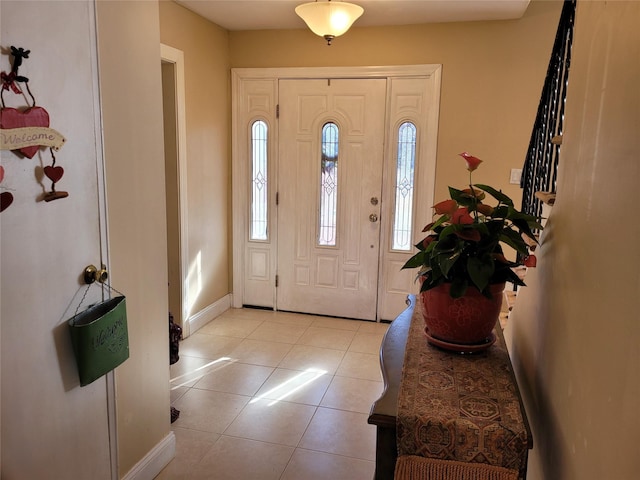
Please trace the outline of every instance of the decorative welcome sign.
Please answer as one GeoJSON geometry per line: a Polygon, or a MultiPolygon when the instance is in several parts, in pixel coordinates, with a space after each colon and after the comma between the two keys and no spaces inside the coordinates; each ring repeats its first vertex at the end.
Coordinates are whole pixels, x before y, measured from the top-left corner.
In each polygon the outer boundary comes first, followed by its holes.
{"type": "MultiPolygon", "coordinates": [[[[48,148],[52,159],[52,164],[42,168],[44,175],[52,182],[50,191],[45,193],[43,198],[46,202],[67,197],[69,193],[56,190],[56,183],[63,177],[64,169],[60,166],[55,166],[56,160],[54,153],[62,147],[66,140],[59,132],[49,127],[50,121],[48,112],[42,107],[36,105],[36,101],[29,87],[29,78],[19,75],[18,70],[24,59],[29,57],[30,51],[11,46],[11,54],[14,58],[10,73],[1,72],[1,80],[0,99],[2,107],[0,111],[0,149],[13,151],[20,157],[33,158],[43,148],[48,148]],[[4,97],[4,92],[9,91],[26,98],[21,86],[24,86],[32,101],[32,105],[22,110],[5,106],[4,97]]],[[[13,201],[13,193],[4,190],[0,195],[0,213],[9,207],[13,201]]],[[[0,183],[5,179],[5,169],[0,164],[0,183]]],[[[1,185],[0,189],[8,189],[1,185]]]]}
{"type": "MultiPolygon", "coordinates": [[[[66,140],[60,133],[53,129],[46,127],[20,127],[22,128],[4,129],[0,129],[0,150],[19,150],[24,153],[28,147],[50,147],[57,151],[61,148],[66,140]]],[[[25,153],[27,157],[31,158],[25,153]]]]}

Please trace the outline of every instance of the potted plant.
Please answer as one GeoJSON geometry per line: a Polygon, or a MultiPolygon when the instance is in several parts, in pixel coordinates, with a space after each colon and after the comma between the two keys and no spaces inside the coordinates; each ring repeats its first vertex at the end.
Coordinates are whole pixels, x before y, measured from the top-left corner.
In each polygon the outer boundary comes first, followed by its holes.
{"type": "Polygon", "coordinates": [[[524,281],[512,270],[520,265],[535,266],[536,258],[530,252],[530,246],[535,246],[537,241],[533,231],[543,229],[535,217],[518,211],[509,197],[491,186],[473,183],[471,177],[482,161],[466,152],[460,154],[466,162],[469,178],[469,187],[461,190],[449,186],[450,199],[444,200],[433,206],[435,213],[434,221],[422,230],[428,235],[416,245],[418,252],[406,262],[403,268],[418,268],[426,327],[427,338],[432,343],[445,348],[473,351],[488,348],[495,339],[492,332],[499,315],[505,283],[509,282],[524,287],[524,281]],[[517,252],[517,258],[511,261],[506,258],[503,249],[503,243],[517,252]],[[495,206],[485,202],[487,196],[492,197],[495,206]]]}

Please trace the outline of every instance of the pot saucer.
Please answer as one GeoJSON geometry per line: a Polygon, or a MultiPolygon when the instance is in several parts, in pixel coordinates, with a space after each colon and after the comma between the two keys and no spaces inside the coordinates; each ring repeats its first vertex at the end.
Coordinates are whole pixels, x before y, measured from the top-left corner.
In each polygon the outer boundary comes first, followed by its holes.
{"type": "Polygon", "coordinates": [[[473,344],[460,344],[448,342],[437,338],[430,335],[428,330],[425,326],[425,335],[429,343],[439,348],[461,354],[469,354],[481,352],[487,349],[496,342],[496,335],[492,332],[485,342],[473,344]]]}

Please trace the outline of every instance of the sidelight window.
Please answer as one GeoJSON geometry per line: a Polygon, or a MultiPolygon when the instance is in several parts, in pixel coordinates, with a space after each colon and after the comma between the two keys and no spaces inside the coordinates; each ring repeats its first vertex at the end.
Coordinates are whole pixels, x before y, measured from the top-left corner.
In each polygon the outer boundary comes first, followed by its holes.
{"type": "Polygon", "coordinates": [[[321,147],[320,202],[319,216],[319,226],[318,245],[325,246],[336,246],[337,222],[338,188],[338,165],[339,131],[338,127],[335,123],[329,122],[322,127],[321,147]]]}
{"type": "Polygon", "coordinates": [[[398,136],[396,166],[395,206],[392,236],[392,250],[408,251],[412,250],[412,225],[415,166],[416,138],[416,126],[410,122],[403,122],[398,129],[398,136]]]}
{"type": "Polygon", "coordinates": [[[267,173],[268,169],[268,128],[266,122],[259,120],[253,123],[251,129],[251,156],[252,166],[251,203],[250,236],[250,240],[268,240],[268,177],[267,173]]]}

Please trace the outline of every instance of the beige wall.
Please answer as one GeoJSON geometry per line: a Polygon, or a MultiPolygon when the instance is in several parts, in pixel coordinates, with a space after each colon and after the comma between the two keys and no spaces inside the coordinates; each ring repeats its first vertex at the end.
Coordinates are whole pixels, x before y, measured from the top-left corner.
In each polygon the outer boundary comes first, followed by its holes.
{"type": "Polygon", "coordinates": [[[522,168],[559,18],[561,1],[533,1],[522,19],[509,21],[437,24],[391,27],[354,28],[342,37],[336,39],[330,47],[319,37],[306,30],[229,32],[231,67],[256,67],[431,64],[443,64],[436,187],[436,198],[447,195],[447,185],[462,186],[467,179],[458,154],[466,150],[486,161],[474,176],[474,181],[492,183],[519,201],[521,193],[519,187],[508,184],[510,168],[522,168]]]}
{"type": "Polygon", "coordinates": [[[640,177],[637,154],[640,149],[638,130],[640,123],[640,34],[637,29],[640,7],[638,2],[580,2],[577,9],[575,38],[569,82],[564,141],[562,148],[557,196],[544,233],[537,268],[529,272],[527,279],[529,287],[521,291],[510,324],[512,338],[512,356],[517,363],[519,382],[525,394],[536,447],[530,461],[530,480],[630,480],[638,478],[640,470],[640,324],[640,252],[640,225],[634,199],[640,177]]]}
{"type": "Polygon", "coordinates": [[[186,92],[187,163],[188,209],[188,248],[190,276],[190,315],[195,314],[219,300],[230,292],[230,183],[230,98],[228,48],[228,32],[172,2],[160,1],[160,15],[161,42],[184,52],[186,92]]]}
{"type": "Polygon", "coordinates": [[[169,379],[166,222],[164,198],[164,168],[159,24],[157,3],[141,1],[97,3],[101,89],[103,112],[111,276],[112,284],[127,295],[130,349],[130,358],[116,371],[118,447],[120,477],[130,470],[170,432],[169,398],[169,379]]]}

